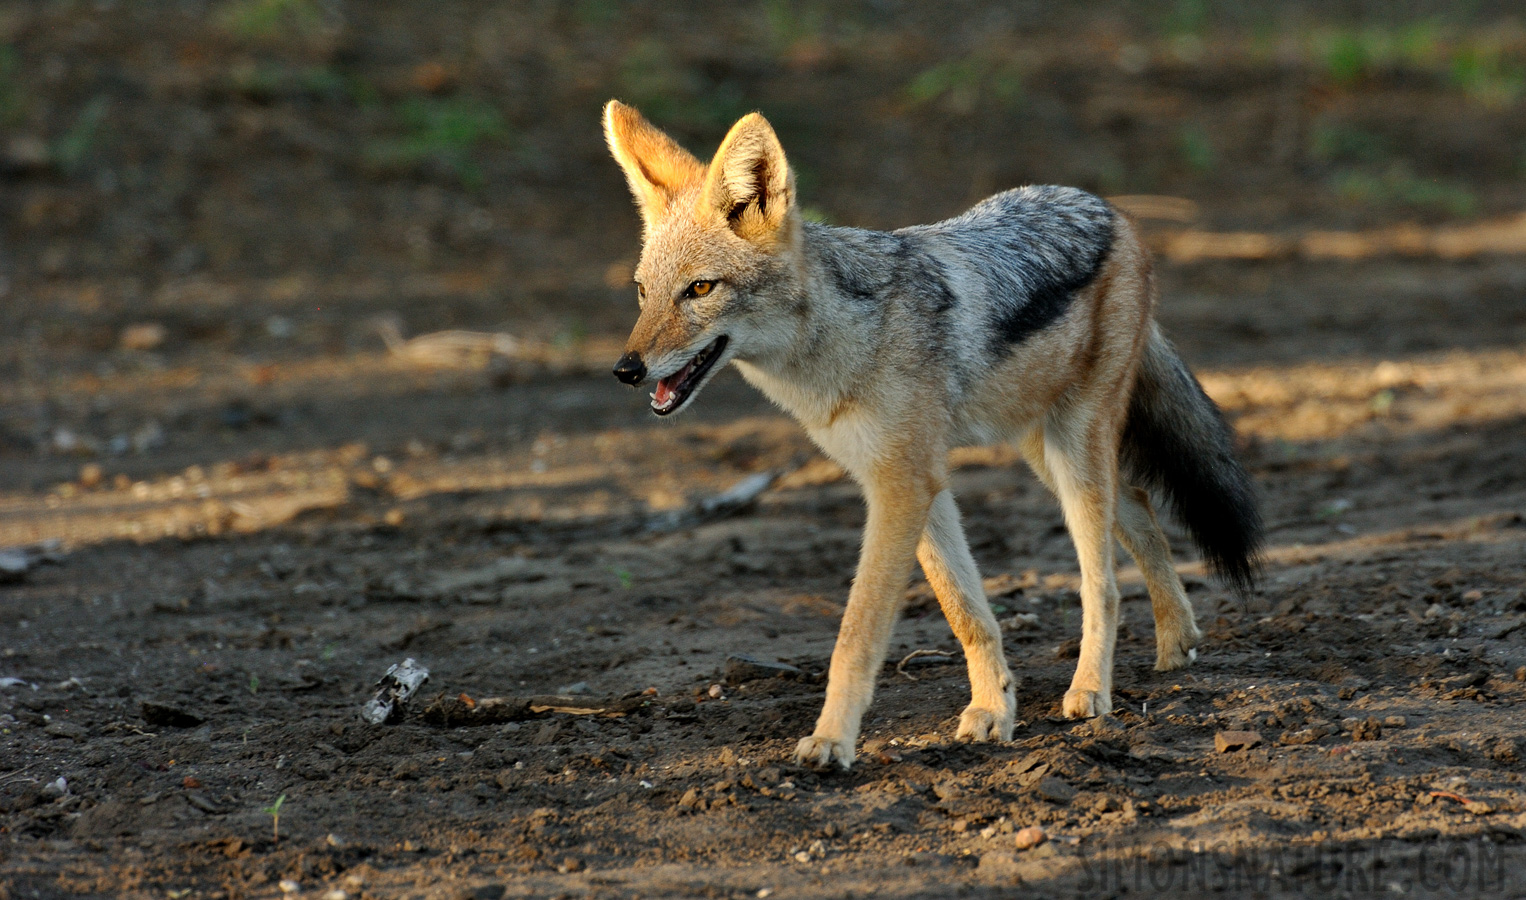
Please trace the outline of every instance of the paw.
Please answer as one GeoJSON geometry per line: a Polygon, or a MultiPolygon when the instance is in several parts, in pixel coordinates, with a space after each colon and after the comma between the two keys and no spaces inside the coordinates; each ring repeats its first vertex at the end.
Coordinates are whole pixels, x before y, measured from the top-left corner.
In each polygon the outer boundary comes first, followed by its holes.
{"type": "Polygon", "coordinates": [[[1108,714],[1112,709],[1110,694],[1106,692],[1071,688],[1065,695],[1062,704],[1063,715],[1068,718],[1088,718],[1108,714]]]}
{"type": "Polygon", "coordinates": [[[1014,706],[1009,702],[1003,709],[995,710],[971,704],[961,713],[956,739],[975,742],[998,741],[1011,741],[1013,732],[1015,713],[1014,706]]]}
{"type": "Polygon", "coordinates": [[[1195,626],[1175,634],[1167,633],[1159,635],[1157,643],[1157,662],[1154,670],[1164,672],[1184,668],[1191,664],[1197,657],[1196,647],[1201,639],[1201,634],[1195,626]]]}
{"type": "Polygon", "coordinates": [[[812,735],[801,740],[797,746],[794,757],[797,763],[819,770],[832,767],[834,763],[844,771],[850,768],[855,756],[852,742],[826,736],[812,735]]]}

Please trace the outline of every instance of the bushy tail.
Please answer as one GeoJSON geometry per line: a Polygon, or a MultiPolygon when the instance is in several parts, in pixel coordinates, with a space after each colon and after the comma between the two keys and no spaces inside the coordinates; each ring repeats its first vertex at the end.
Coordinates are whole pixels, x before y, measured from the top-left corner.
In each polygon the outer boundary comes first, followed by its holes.
{"type": "Polygon", "coordinates": [[[1263,525],[1252,483],[1233,452],[1233,434],[1218,409],[1157,326],[1153,326],[1141,363],[1122,438],[1121,459],[1125,472],[1137,484],[1160,491],[1213,570],[1229,586],[1243,595],[1253,588],[1260,571],[1259,552],[1263,542],[1263,525]]]}

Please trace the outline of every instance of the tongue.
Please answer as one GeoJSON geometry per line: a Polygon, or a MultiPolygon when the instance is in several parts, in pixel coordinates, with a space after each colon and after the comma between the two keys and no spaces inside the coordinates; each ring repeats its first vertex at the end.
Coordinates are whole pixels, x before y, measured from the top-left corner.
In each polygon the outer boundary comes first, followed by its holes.
{"type": "Polygon", "coordinates": [[[676,396],[676,387],[684,382],[691,372],[693,367],[693,361],[688,362],[677,372],[658,381],[653,399],[655,406],[665,408],[671,405],[676,396]]]}
{"type": "Polygon", "coordinates": [[[654,403],[660,407],[664,407],[669,404],[674,394],[670,381],[675,380],[672,377],[659,380],[656,389],[654,397],[654,403]]]}

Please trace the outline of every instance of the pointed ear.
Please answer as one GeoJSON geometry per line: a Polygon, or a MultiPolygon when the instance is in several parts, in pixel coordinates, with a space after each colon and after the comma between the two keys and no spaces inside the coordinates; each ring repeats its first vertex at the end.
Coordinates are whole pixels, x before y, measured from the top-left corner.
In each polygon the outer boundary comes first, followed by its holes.
{"type": "Polygon", "coordinates": [[[666,134],[652,125],[634,109],[612,99],[605,107],[604,118],[605,136],[613,156],[624,171],[648,231],[665,218],[673,198],[688,186],[698,183],[704,176],[704,166],[666,134]]]}
{"type": "Polygon", "coordinates": [[[787,221],[795,202],[794,178],[774,130],[762,115],[752,112],[737,122],[726,136],[709,167],[701,203],[727,219],[731,227],[739,236],[754,242],[769,242],[776,238],[787,221]]]}

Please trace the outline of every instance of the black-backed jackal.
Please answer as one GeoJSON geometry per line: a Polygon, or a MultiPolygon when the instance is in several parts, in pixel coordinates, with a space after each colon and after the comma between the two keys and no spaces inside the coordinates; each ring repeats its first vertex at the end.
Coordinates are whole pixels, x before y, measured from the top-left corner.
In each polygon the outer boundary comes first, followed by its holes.
{"type": "Polygon", "coordinates": [[[1152,600],[1160,671],[1188,665],[1201,636],[1146,490],[1158,488],[1216,571],[1233,587],[1248,588],[1255,577],[1262,530],[1251,483],[1234,456],[1229,428],[1151,317],[1157,294],[1150,259],[1132,223],[1103,200],[1075,188],[1029,187],[1003,192],[946,221],[886,233],[805,223],[797,208],[793,176],[775,133],[762,115],[750,114],[736,123],[706,166],[630,108],[612,100],[603,117],[608,144],[627,177],[644,222],[644,244],[636,275],[640,317],[613,374],[630,385],[653,383],[652,410],[663,417],[678,412],[728,363],[801,423],[818,445],[861,484],[869,508],[861,555],[830,666],[825,703],[812,734],[799,742],[796,759],[815,766],[850,765],[914,560],[919,561],[967,658],[973,698],[960,717],[957,737],[980,741],[1012,738],[1015,693],[1000,636],[948,486],[947,450],[964,444],[1012,441],[1061,504],[1080,562],[1083,621],[1078,667],[1061,706],[1066,717],[1094,716],[1109,712],[1119,599],[1115,580],[1114,537],[1138,562],[1152,600]]]}

